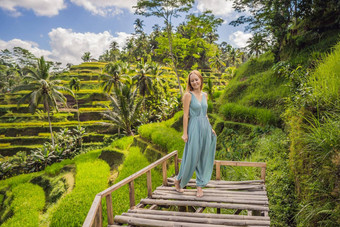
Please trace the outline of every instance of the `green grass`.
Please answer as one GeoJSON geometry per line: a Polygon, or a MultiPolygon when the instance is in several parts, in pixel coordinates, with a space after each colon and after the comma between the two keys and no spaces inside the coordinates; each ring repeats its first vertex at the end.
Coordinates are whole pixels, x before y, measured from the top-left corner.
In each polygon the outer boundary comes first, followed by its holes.
{"type": "Polygon", "coordinates": [[[17,186],[12,189],[13,200],[11,204],[11,208],[13,211],[14,215],[2,224],[3,227],[16,226],[30,226],[34,227],[39,225],[39,214],[45,206],[45,194],[43,189],[39,186],[29,183],[24,183],[17,186]]]}
{"type": "MultiPolygon", "coordinates": [[[[163,123],[154,123],[143,125],[138,128],[138,133],[143,137],[162,148],[163,150],[168,152],[169,153],[175,150],[178,150],[179,154],[181,155],[183,151],[184,147],[184,142],[181,138],[182,134],[173,128],[167,126],[167,123],[161,122],[163,123]]],[[[172,119],[168,124],[173,121],[172,119]]]]}
{"type": "Polygon", "coordinates": [[[339,101],[340,95],[340,82],[339,84],[340,76],[340,66],[339,62],[340,56],[340,41],[334,48],[332,53],[327,56],[318,66],[309,78],[308,83],[312,88],[312,95],[313,99],[317,100],[317,104],[322,105],[330,105],[334,104],[339,101]]]}
{"type": "Polygon", "coordinates": [[[91,206],[93,200],[96,194],[102,191],[108,187],[108,179],[110,172],[110,167],[105,161],[97,159],[101,152],[101,150],[95,150],[83,155],[79,156],[75,158],[76,168],[76,177],[75,181],[76,183],[75,187],[71,193],[65,196],[55,209],[52,215],[50,226],[81,226],[84,221],[89,210],[91,206]]]}
{"type": "Polygon", "coordinates": [[[220,107],[220,112],[224,117],[226,120],[230,120],[234,121],[241,122],[256,124],[264,126],[267,125],[275,125],[277,126],[279,122],[279,119],[271,110],[263,108],[249,107],[244,106],[233,103],[227,103],[220,107]]]}
{"type": "MultiPolygon", "coordinates": [[[[145,167],[150,164],[147,159],[140,151],[139,147],[130,147],[129,152],[125,159],[123,163],[119,168],[119,175],[115,181],[117,183],[122,180],[145,167]]],[[[121,214],[122,212],[126,212],[129,208],[129,193],[128,184],[112,193],[113,199],[113,209],[114,215],[121,214]]],[[[146,173],[141,176],[134,181],[135,191],[135,199],[137,203],[141,199],[147,197],[146,173]]],[[[154,189],[162,184],[162,176],[161,172],[157,171],[154,168],[151,172],[152,178],[152,189],[154,189]]]]}
{"type": "Polygon", "coordinates": [[[271,109],[280,114],[283,110],[283,100],[290,93],[289,88],[287,85],[288,82],[285,78],[276,76],[272,67],[274,63],[273,55],[268,52],[262,55],[258,58],[253,58],[243,64],[237,69],[234,77],[226,87],[225,91],[217,101],[217,106],[220,106],[227,102],[239,104],[245,106],[250,106],[271,109]]]}
{"type": "Polygon", "coordinates": [[[125,151],[123,150],[127,150],[132,143],[134,138],[133,136],[125,136],[125,137],[118,139],[112,142],[111,146],[112,146],[119,149],[125,151]]]}

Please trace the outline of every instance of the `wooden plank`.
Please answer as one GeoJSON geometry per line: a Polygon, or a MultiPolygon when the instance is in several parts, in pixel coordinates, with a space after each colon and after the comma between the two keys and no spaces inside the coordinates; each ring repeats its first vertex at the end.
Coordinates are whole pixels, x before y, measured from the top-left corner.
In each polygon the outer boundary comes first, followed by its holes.
{"type": "MultiPolygon", "coordinates": [[[[222,189],[239,190],[247,190],[249,189],[256,190],[254,189],[261,190],[263,189],[263,185],[212,185],[208,183],[205,187],[206,188],[217,188],[222,189]]],[[[196,187],[196,184],[192,183],[189,183],[185,186],[190,187],[196,187]]],[[[168,185],[174,186],[174,184],[170,184],[168,185]]]]}
{"type": "Polygon", "coordinates": [[[194,212],[197,213],[202,213],[205,209],[205,207],[200,207],[194,212]]]}
{"type": "Polygon", "coordinates": [[[166,186],[168,185],[167,176],[167,168],[166,164],[167,164],[165,160],[162,164],[162,171],[163,181],[163,185],[166,186]]]}
{"type": "Polygon", "coordinates": [[[220,162],[218,161],[216,161],[216,180],[220,180],[221,177],[220,172],[220,162]]]}
{"type": "Polygon", "coordinates": [[[229,219],[248,220],[265,220],[269,221],[270,219],[269,217],[259,216],[246,216],[242,215],[238,216],[239,215],[225,214],[203,213],[190,213],[174,211],[154,210],[151,211],[146,209],[135,209],[131,210],[131,209],[127,211],[130,213],[139,213],[160,215],[177,216],[196,217],[206,218],[223,219],[229,219]]]}
{"type": "MultiPolygon", "coordinates": [[[[239,181],[233,181],[215,180],[211,180],[210,179],[209,184],[224,185],[232,185],[249,184],[264,184],[264,180],[257,180],[239,181]]],[[[169,182],[174,182],[176,178],[170,177],[168,179],[169,182]]],[[[188,183],[196,183],[196,180],[194,179],[190,179],[188,183]]]]}
{"type": "Polygon", "coordinates": [[[248,225],[252,225],[269,226],[271,222],[267,221],[249,220],[226,219],[215,219],[211,218],[193,217],[179,216],[157,215],[151,214],[129,213],[124,213],[121,215],[125,216],[141,218],[157,220],[168,221],[181,222],[196,223],[207,224],[222,225],[243,226],[248,225]]]}
{"type": "Polygon", "coordinates": [[[211,207],[216,208],[235,209],[256,210],[265,211],[269,211],[269,210],[268,206],[262,205],[253,205],[237,204],[233,204],[217,203],[211,202],[191,201],[177,201],[165,200],[147,199],[143,199],[142,198],[141,203],[146,204],[168,205],[183,206],[190,206],[211,207]]]}
{"type": "Polygon", "coordinates": [[[98,194],[101,195],[103,197],[111,193],[121,187],[137,178],[155,167],[160,164],[164,161],[176,155],[177,154],[177,150],[174,151],[158,160],[148,166],[137,172],[133,174],[119,182],[108,188],[100,193],[98,194]]]}
{"type": "Polygon", "coordinates": [[[142,226],[153,226],[160,227],[158,226],[167,227],[181,226],[186,227],[197,227],[195,226],[202,227],[221,227],[221,225],[203,224],[194,223],[176,222],[167,221],[153,220],[142,218],[131,217],[127,216],[120,215],[116,216],[115,217],[115,222],[121,223],[125,223],[133,225],[142,226]]]}
{"type": "MultiPolygon", "coordinates": [[[[258,167],[266,167],[266,163],[262,162],[250,162],[234,161],[229,161],[219,160],[215,160],[214,163],[215,165],[217,161],[218,163],[219,161],[220,165],[231,166],[241,166],[258,167]]],[[[182,159],[178,159],[180,163],[182,160],[182,159]]]]}
{"type": "Polygon", "coordinates": [[[268,205],[268,201],[249,200],[245,199],[233,199],[217,196],[208,196],[204,195],[203,197],[192,196],[182,195],[171,195],[173,194],[165,195],[159,195],[153,194],[152,197],[154,199],[174,199],[178,200],[195,201],[215,202],[228,203],[247,204],[267,205],[268,205]]]}
{"type": "Polygon", "coordinates": [[[265,181],[266,171],[266,167],[262,167],[261,170],[261,178],[264,182],[265,181]]]}
{"type": "Polygon", "coordinates": [[[151,197],[152,195],[152,181],[151,174],[151,170],[149,170],[149,172],[148,170],[146,174],[147,176],[147,185],[148,197],[151,197]]]}
{"type": "Polygon", "coordinates": [[[93,225],[98,208],[101,204],[101,197],[98,193],[95,197],[90,209],[85,220],[83,224],[83,227],[91,227],[93,225]]]}
{"type": "Polygon", "coordinates": [[[151,210],[157,209],[158,206],[157,205],[153,205],[148,209],[151,210]]]}
{"type": "MultiPolygon", "coordinates": [[[[205,188],[204,187],[203,192],[223,193],[224,191],[224,193],[246,195],[267,195],[266,191],[255,191],[251,192],[247,191],[242,191],[226,190],[228,189],[223,190],[214,188],[215,189],[209,188],[205,188]]],[[[157,190],[172,191],[176,191],[174,187],[166,187],[160,186],[156,188],[157,190]]],[[[197,189],[184,189],[184,192],[191,191],[197,191],[197,189]]]]}
{"type": "Polygon", "coordinates": [[[112,199],[112,195],[110,194],[106,196],[107,211],[108,219],[108,223],[109,225],[113,225],[114,224],[113,217],[113,210],[112,199]]]}
{"type": "MultiPolygon", "coordinates": [[[[267,196],[263,195],[254,195],[248,194],[250,195],[238,194],[220,193],[210,192],[206,192],[202,191],[204,192],[204,197],[207,196],[212,196],[217,197],[215,196],[221,197],[237,199],[244,198],[248,200],[269,201],[268,200],[267,196]]],[[[180,194],[176,191],[154,190],[156,191],[153,192],[154,195],[170,195],[168,194],[177,195],[192,196],[196,196],[196,191],[190,191],[188,192],[184,191],[184,192],[180,194]]]]}
{"type": "Polygon", "coordinates": [[[136,207],[135,206],[135,194],[134,185],[134,181],[130,181],[132,182],[129,182],[129,192],[130,204],[130,208],[136,207]]]}
{"type": "Polygon", "coordinates": [[[179,171],[178,158],[178,153],[176,153],[175,156],[175,162],[174,160],[175,168],[175,175],[178,175],[179,171]]]}

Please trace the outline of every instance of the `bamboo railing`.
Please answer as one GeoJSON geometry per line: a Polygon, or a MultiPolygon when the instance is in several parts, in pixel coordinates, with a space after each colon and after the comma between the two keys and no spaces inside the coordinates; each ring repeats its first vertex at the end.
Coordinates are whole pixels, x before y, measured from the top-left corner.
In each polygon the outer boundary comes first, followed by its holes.
{"type": "Polygon", "coordinates": [[[162,164],[163,180],[163,185],[167,185],[167,160],[175,156],[175,173],[178,174],[178,151],[174,151],[169,154],[156,161],[148,166],[126,178],[116,184],[113,185],[107,189],[101,192],[96,195],[91,207],[85,220],[83,224],[83,227],[99,226],[102,227],[102,206],[101,202],[102,198],[106,197],[106,201],[108,222],[109,226],[114,224],[113,215],[112,196],[112,192],[118,189],[127,184],[129,184],[130,208],[135,207],[135,203],[134,180],[137,178],[146,173],[147,177],[147,183],[148,197],[151,197],[152,193],[152,187],[151,170],[160,164],[162,164]]]}
{"type": "MultiPolygon", "coordinates": [[[[152,194],[152,187],[151,170],[162,163],[163,186],[167,186],[167,160],[174,157],[175,173],[177,175],[179,169],[178,164],[182,160],[178,158],[178,151],[176,150],[165,156],[139,171],[135,173],[96,195],[93,202],[91,207],[83,224],[83,227],[89,227],[96,226],[102,227],[102,205],[101,201],[104,197],[106,198],[107,214],[108,225],[114,225],[113,209],[112,202],[112,193],[116,190],[129,183],[129,189],[130,209],[133,209],[135,206],[135,201],[134,180],[142,175],[146,173],[147,177],[147,185],[148,197],[151,198],[152,194]]],[[[261,167],[261,179],[265,182],[265,177],[266,163],[252,162],[226,161],[217,160],[213,161],[216,166],[216,180],[220,180],[221,177],[220,172],[220,165],[231,166],[238,166],[261,167]]],[[[219,210],[218,208],[218,213],[220,213],[219,210]]]]}

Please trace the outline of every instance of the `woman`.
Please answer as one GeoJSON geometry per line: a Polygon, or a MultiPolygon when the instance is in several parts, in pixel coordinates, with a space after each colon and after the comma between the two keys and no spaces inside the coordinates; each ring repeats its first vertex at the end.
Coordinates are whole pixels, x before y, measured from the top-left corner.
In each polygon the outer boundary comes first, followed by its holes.
{"type": "Polygon", "coordinates": [[[179,192],[184,192],[183,188],[189,181],[192,176],[194,171],[196,171],[196,179],[197,191],[196,196],[201,197],[203,196],[202,188],[209,182],[213,169],[214,159],[216,147],[216,134],[209,122],[207,114],[207,93],[202,92],[203,82],[203,78],[198,70],[194,70],[188,75],[188,79],[186,92],[183,97],[183,107],[184,111],[183,120],[183,134],[182,139],[184,140],[185,144],[180,170],[175,183],[176,190],[179,192]]]}

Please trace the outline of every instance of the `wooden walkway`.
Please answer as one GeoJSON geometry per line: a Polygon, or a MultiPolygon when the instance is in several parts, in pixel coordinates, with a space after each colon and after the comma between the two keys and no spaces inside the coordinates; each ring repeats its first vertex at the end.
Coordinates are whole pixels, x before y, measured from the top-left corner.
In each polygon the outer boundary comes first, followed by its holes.
{"type": "Polygon", "coordinates": [[[267,194],[265,186],[265,163],[238,162],[226,161],[215,161],[216,167],[216,180],[211,180],[203,189],[204,197],[196,197],[196,183],[194,179],[191,179],[182,193],[176,191],[174,185],[174,178],[166,178],[166,160],[173,156],[175,157],[175,164],[176,174],[178,171],[178,166],[177,151],[173,152],[140,171],[136,173],[97,195],[85,221],[83,226],[102,226],[101,198],[106,197],[107,204],[112,204],[111,193],[115,190],[128,183],[130,187],[130,209],[126,212],[113,217],[112,212],[113,208],[108,205],[107,209],[109,226],[120,226],[126,224],[130,226],[186,226],[190,227],[199,226],[270,226],[270,219],[268,215],[269,208],[267,194]],[[261,180],[241,181],[226,181],[220,180],[220,165],[245,166],[262,167],[261,180]],[[133,179],[134,179],[147,172],[148,196],[135,205],[133,179]],[[163,185],[156,188],[156,191],[151,191],[151,169],[160,164],[163,166],[163,185]],[[207,208],[215,213],[201,213],[207,208]],[[221,211],[228,210],[228,214],[221,214],[221,211]]]}

